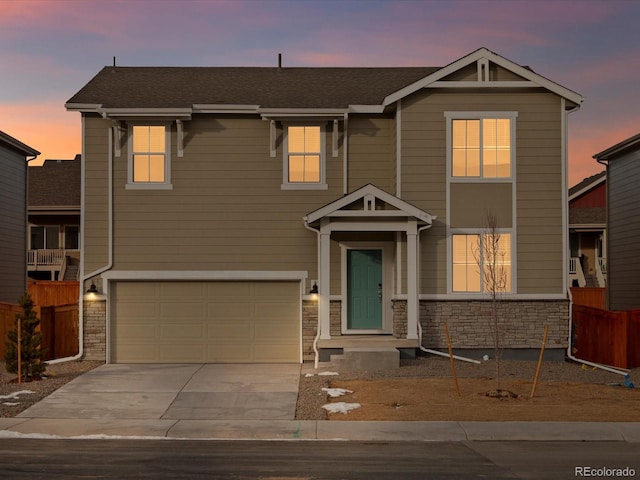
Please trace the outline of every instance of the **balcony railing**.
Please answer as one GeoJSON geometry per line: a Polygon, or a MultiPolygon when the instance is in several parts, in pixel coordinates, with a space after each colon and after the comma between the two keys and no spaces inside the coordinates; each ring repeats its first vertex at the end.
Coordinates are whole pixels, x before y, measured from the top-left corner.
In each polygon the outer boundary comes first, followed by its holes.
{"type": "Polygon", "coordinates": [[[66,254],[66,250],[54,249],[43,249],[39,250],[29,250],[27,253],[27,265],[31,267],[46,266],[50,267],[53,266],[61,266],[66,254]]]}
{"type": "Polygon", "coordinates": [[[572,285],[574,280],[577,280],[579,287],[584,287],[586,284],[586,280],[582,268],[579,257],[571,257],[569,261],[569,280],[572,285]]]}
{"type": "MultiPolygon", "coordinates": [[[[579,287],[585,287],[587,284],[587,279],[582,268],[579,257],[571,257],[569,261],[569,280],[572,285],[576,280],[579,287]]],[[[597,282],[597,286],[601,287],[605,287],[606,283],[606,258],[598,257],[595,275],[595,281],[597,282]]]]}

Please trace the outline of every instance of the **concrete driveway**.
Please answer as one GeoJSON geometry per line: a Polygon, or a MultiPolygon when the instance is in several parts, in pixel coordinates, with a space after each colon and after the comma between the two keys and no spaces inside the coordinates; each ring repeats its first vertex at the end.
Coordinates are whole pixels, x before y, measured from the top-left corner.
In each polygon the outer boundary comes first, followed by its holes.
{"type": "Polygon", "coordinates": [[[48,397],[21,413],[18,417],[37,419],[120,419],[161,420],[294,420],[301,368],[301,364],[199,364],[149,365],[109,364],[97,368],[71,381],[48,397]]]}

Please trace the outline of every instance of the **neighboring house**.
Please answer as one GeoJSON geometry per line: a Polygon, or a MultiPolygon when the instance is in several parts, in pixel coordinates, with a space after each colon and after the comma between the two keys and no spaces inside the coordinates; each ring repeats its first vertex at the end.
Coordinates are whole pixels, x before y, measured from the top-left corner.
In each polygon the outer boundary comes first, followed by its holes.
{"type": "Polygon", "coordinates": [[[26,248],[27,192],[28,161],[37,157],[40,153],[0,130],[0,302],[15,303],[27,291],[26,274],[26,248]]]}
{"type": "Polygon", "coordinates": [[[509,276],[500,309],[506,315],[502,345],[518,353],[539,348],[545,324],[550,326],[548,349],[562,357],[568,339],[567,138],[567,113],[576,110],[584,99],[578,94],[482,47],[444,67],[406,68],[224,68],[106,67],[66,103],[67,110],[82,112],[83,168],[82,278],[85,290],[95,285],[105,302],[83,301],[84,350],[86,358],[106,358],[111,362],[294,362],[314,358],[316,347],[321,358],[350,346],[400,348],[411,354],[421,347],[445,349],[444,322],[448,324],[456,351],[492,349],[485,281],[474,258],[475,245],[482,237],[484,211],[491,210],[497,215],[501,235],[500,262],[509,276]]]}
{"type": "Polygon", "coordinates": [[[31,167],[29,171],[29,204],[28,208],[29,238],[27,267],[29,278],[41,280],[78,280],[78,274],[80,255],[79,247],[81,187],[81,160],[79,154],[72,160],[46,160],[42,166],[31,167]]]}
{"type": "Polygon", "coordinates": [[[570,266],[569,271],[570,285],[574,287],[606,287],[606,279],[606,172],[603,171],[585,179],[569,189],[569,226],[570,266]]]}
{"type": "Polygon", "coordinates": [[[640,245],[640,193],[638,187],[640,180],[640,133],[623,141],[597,154],[593,158],[606,166],[607,192],[607,280],[606,301],[608,310],[631,310],[640,308],[640,257],[638,253],[640,245]]]}

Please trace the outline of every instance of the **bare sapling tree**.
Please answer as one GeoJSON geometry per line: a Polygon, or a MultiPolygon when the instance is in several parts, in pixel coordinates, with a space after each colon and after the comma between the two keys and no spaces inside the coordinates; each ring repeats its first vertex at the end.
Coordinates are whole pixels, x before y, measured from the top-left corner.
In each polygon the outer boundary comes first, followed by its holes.
{"type": "Polygon", "coordinates": [[[482,292],[487,294],[490,299],[490,305],[489,324],[493,341],[494,357],[496,371],[497,395],[502,398],[500,362],[502,351],[501,340],[502,334],[500,318],[502,311],[500,304],[501,298],[509,286],[509,270],[507,255],[507,251],[504,247],[504,241],[500,231],[497,216],[492,210],[486,210],[483,215],[482,226],[482,232],[478,238],[478,242],[473,252],[482,279],[481,284],[482,292]]]}

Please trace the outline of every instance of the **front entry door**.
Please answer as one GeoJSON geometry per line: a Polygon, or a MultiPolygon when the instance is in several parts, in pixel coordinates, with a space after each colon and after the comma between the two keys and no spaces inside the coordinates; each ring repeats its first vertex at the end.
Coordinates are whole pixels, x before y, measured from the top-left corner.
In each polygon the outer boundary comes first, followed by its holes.
{"type": "Polygon", "coordinates": [[[348,249],[347,254],[347,281],[348,307],[347,328],[351,330],[381,330],[383,325],[382,310],[382,249],[348,249]]]}

